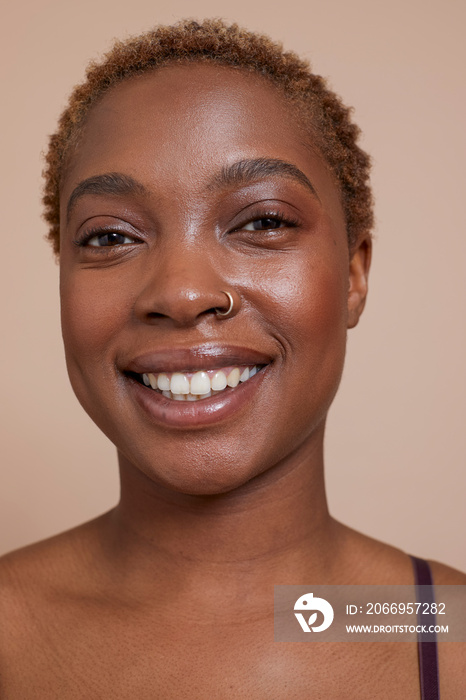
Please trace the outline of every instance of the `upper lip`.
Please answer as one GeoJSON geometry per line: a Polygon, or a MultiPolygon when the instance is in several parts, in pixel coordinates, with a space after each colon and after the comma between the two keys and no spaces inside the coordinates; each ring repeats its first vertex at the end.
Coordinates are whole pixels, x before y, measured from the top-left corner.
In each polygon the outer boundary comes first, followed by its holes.
{"type": "Polygon", "coordinates": [[[228,366],[244,365],[269,364],[272,358],[268,355],[250,348],[229,345],[205,344],[192,347],[164,347],[139,355],[130,361],[125,370],[140,374],[166,372],[185,372],[201,370],[217,369],[228,366]]]}

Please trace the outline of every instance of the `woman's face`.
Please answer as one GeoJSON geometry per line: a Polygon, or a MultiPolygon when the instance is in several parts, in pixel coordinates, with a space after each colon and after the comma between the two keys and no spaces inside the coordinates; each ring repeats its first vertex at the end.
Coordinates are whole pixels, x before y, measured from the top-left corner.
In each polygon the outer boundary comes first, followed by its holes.
{"type": "Polygon", "coordinates": [[[61,292],[63,332],[68,368],[73,388],[86,411],[117,447],[124,458],[156,482],[185,493],[211,494],[232,490],[279,463],[314,451],[342,372],[347,326],[356,324],[365,297],[365,248],[360,248],[350,262],[343,214],[338,189],[326,165],[309,143],[299,120],[276,88],[258,76],[210,64],[170,66],[115,87],[92,109],[70,163],[61,191],[61,292]],[[144,384],[148,374],[155,385],[175,387],[176,398],[144,384]],[[227,290],[235,301],[232,313],[222,318],[215,311],[228,308],[227,290]],[[223,375],[233,384],[247,376],[246,366],[252,377],[223,389],[223,375]],[[206,397],[206,381],[221,389],[206,397]],[[198,393],[180,394],[193,386],[198,393]]]}

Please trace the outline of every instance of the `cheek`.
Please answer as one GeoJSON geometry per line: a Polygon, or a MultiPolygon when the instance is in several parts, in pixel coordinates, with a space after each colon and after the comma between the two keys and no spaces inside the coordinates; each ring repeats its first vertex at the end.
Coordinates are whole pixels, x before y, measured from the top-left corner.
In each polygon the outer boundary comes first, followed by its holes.
{"type": "Polygon", "coordinates": [[[128,301],[124,292],[125,284],[113,284],[110,275],[104,276],[91,269],[82,269],[70,272],[68,268],[65,275],[64,269],[60,277],[60,288],[62,331],[68,375],[74,392],[82,407],[94,422],[112,439],[112,410],[118,401],[119,387],[115,382],[114,361],[116,340],[119,336],[119,332],[127,317],[128,301]]]}
{"type": "Polygon", "coordinates": [[[340,259],[312,258],[306,262],[297,260],[295,265],[284,270],[275,270],[275,274],[262,282],[262,292],[268,299],[268,321],[274,334],[284,349],[285,361],[283,366],[286,390],[282,390],[281,400],[290,402],[288,414],[294,424],[287,427],[293,431],[303,423],[309,427],[315,426],[324,416],[334,397],[339,385],[343,368],[346,346],[347,324],[347,266],[343,254],[340,259]],[[296,395],[301,398],[296,402],[296,395]]]}
{"type": "Polygon", "coordinates": [[[76,382],[79,377],[97,371],[109,371],[104,360],[111,348],[111,342],[126,313],[128,304],[118,287],[114,289],[105,276],[93,274],[93,270],[89,269],[66,275],[61,275],[60,288],[62,331],[68,368],[73,386],[76,391],[76,382]]]}
{"type": "Polygon", "coordinates": [[[283,342],[292,346],[292,350],[305,348],[308,353],[315,351],[332,351],[329,341],[333,338],[346,338],[348,278],[347,262],[344,257],[334,259],[322,257],[300,255],[293,261],[288,260],[282,265],[268,267],[267,274],[262,274],[256,286],[267,300],[269,320],[283,336],[283,342]]]}
{"type": "Polygon", "coordinates": [[[309,351],[314,350],[324,355],[344,352],[346,341],[347,311],[347,277],[342,269],[335,267],[320,265],[311,268],[308,272],[309,284],[301,287],[299,297],[299,311],[302,322],[296,325],[297,342],[304,343],[309,351]]]}

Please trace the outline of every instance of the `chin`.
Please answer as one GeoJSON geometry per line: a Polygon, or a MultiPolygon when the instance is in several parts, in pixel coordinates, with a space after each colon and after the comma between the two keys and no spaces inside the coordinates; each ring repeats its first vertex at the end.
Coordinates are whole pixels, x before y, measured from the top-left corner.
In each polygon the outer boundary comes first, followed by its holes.
{"type": "Polygon", "coordinates": [[[237,450],[220,450],[218,444],[209,450],[198,448],[181,451],[175,455],[166,456],[155,463],[147,459],[129,459],[119,451],[119,459],[122,478],[139,475],[146,481],[146,485],[155,491],[159,488],[181,494],[196,496],[215,496],[229,493],[245,486],[266,472],[268,461],[264,454],[256,453],[246,456],[243,449],[239,459],[237,450]],[[191,454],[187,455],[188,450],[191,454]]]}

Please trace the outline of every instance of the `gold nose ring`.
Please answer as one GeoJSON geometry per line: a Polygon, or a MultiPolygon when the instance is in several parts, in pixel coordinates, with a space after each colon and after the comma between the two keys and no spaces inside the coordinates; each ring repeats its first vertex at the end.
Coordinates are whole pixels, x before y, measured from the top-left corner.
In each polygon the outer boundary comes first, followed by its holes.
{"type": "Polygon", "coordinates": [[[229,292],[222,290],[222,294],[223,292],[228,298],[229,302],[229,306],[227,310],[228,311],[220,311],[219,308],[216,308],[216,314],[219,316],[226,317],[230,315],[233,310],[234,305],[234,301],[232,296],[229,292]]]}

